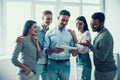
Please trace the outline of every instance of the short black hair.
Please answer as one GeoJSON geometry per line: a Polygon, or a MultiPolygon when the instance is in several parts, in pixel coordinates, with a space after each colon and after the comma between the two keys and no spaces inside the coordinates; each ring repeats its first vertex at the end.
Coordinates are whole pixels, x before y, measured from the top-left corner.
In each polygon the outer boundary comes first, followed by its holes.
{"type": "Polygon", "coordinates": [[[61,10],[59,14],[60,15],[64,15],[71,16],[69,11],[67,10],[61,10]]]}
{"type": "Polygon", "coordinates": [[[80,16],[76,18],[76,20],[83,21],[84,25],[84,30],[86,30],[84,31],[89,30],[88,27],[88,25],[85,17],[84,16],[80,16]]]}
{"type": "Polygon", "coordinates": [[[52,14],[52,11],[48,10],[44,10],[46,11],[43,11],[43,15],[52,14]]]}
{"type": "Polygon", "coordinates": [[[97,12],[92,15],[92,19],[98,19],[100,23],[101,22],[104,22],[105,21],[105,17],[104,13],[100,12],[97,12]]]}

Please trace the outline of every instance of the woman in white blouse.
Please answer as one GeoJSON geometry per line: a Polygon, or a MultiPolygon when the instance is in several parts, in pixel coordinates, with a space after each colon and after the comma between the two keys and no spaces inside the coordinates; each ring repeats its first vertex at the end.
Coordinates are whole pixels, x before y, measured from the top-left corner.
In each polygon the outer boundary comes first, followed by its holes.
{"type": "Polygon", "coordinates": [[[76,46],[77,47],[79,52],[76,59],[77,68],[76,72],[77,70],[77,80],[90,80],[91,78],[91,61],[89,55],[89,48],[85,46],[79,44],[82,42],[85,42],[87,39],[90,43],[91,41],[91,37],[88,27],[86,20],[84,16],[81,16],[77,18],[76,21],[76,26],[78,30],[78,32],[76,35],[74,30],[69,30],[70,33],[71,31],[71,33],[74,38],[74,39],[76,46]],[[82,68],[82,72],[81,70],[82,68]],[[83,75],[80,75],[81,74],[83,75]]]}

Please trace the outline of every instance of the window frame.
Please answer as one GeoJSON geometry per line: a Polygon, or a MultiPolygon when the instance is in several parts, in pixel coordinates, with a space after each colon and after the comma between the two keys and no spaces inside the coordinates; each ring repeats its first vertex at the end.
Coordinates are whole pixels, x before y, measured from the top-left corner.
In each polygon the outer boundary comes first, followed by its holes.
{"type": "MultiPolygon", "coordinates": [[[[33,0],[0,0],[0,12],[2,12],[0,15],[1,19],[0,20],[0,27],[1,31],[0,32],[1,40],[0,44],[2,45],[0,45],[1,51],[0,56],[7,56],[8,55],[6,49],[7,45],[6,41],[7,43],[7,36],[6,31],[7,33],[7,28],[6,24],[7,18],[6,13],[7,15],[7,8],[6,10],[7,6],[6,8],[7,4],[6,6],[7,1],[11,2],[9,1],[24,2],[31,2],[31,18],[35,19],[36,14],[35,11],[36,13],[35,9],[35,5],[42,5],[40,4],[45,5],[43,4],[51,5],[55,5],[55,13],[54,14],[56,15],[54,15],[56,19],[53,21],[56,21],[58,14],[61,9],[63,9],[63,6],[78,6],[80,10],[79,13],[79,15],[82,15],[83,14],[83,10],[81,9],[83,9],[83,5],[88,5],[95,6],[93,5],[97,6],[96,5],[100,6],[100,11],[105,12],[105,1],[104,0],[100,0],[100,4],[96,3],[98,4],[93,3],[95,4],[89,3],[82,3],[82,0],[80,0],[80,3],[74,2],[62,2],[62,0],[48,1],[33,0]]],[[[55,25],[57,25],[56,23],[55,25]]]]}

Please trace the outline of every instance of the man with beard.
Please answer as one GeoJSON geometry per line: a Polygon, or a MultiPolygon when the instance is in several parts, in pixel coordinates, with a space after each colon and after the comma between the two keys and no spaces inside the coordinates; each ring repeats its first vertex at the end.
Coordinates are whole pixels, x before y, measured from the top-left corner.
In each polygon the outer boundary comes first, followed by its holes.
{"type": "Polygon", "coordinates": [[[97,12],[92,15],[91,26],[93,32],[98,32],[98,34],[95,38],[93,42],[93,45],[89,43],[91,42],[87,41],[84,43],[80,43],[85,46],[86,46],[90,47],[89,48],[93,53],[94,60],[95,70],[95,80],[114,80],[117,70],[117,68],[115,64],[115,61],[113,55],[113,38],[111,34],[108,30],[109,29],[105,28],[104,24],[105,20],[105,16],[104,13],[100,12],[97,12]]]}

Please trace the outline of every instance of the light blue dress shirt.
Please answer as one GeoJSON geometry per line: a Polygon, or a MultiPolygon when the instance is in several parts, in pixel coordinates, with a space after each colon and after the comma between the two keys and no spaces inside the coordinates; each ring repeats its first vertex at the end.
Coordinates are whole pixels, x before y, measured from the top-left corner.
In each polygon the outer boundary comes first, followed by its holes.
{"type": "Polygon", "coordinates": [[[46,64],[46,55],[43,54],[43,48],[44,42],[45,32],[43,30],[42,24],[41,26],[38,26],[38,30],[37,35],[39,44],[41,48],[42,52],[40,58],[37,54],[37,63],[42,64],[46,64]]]}
{"type": "MultiPolygon", "coordinates": [[[[47,32],[45,36],[44,48],[44,52],[45,54],[45,50],[48,49],[52,49],[56,47],[58,47],[62,45],[69,46],[75,46],[73,39],[73,38],[70,32],[68,32],[65,28],[61,31],[60,29],[59,31],[59,27],[55,27],[57,28],[54,28],[48,31],[47,32]]],[[[51,59],[60,60],[69,59],[70,57],[70,53],[68,51],[64,51],[60,53],[55,53],[48,55],[48,58],[51,59]]]]}
{"type": "Polygon", "coordinates": [[[44,30],[43,32],[43,28],[44,27],[40,26],[39,25],[37,34],[38,40],[38,41],[42,50],[43,50],[43,45],[45,34],[44,30]]]}

